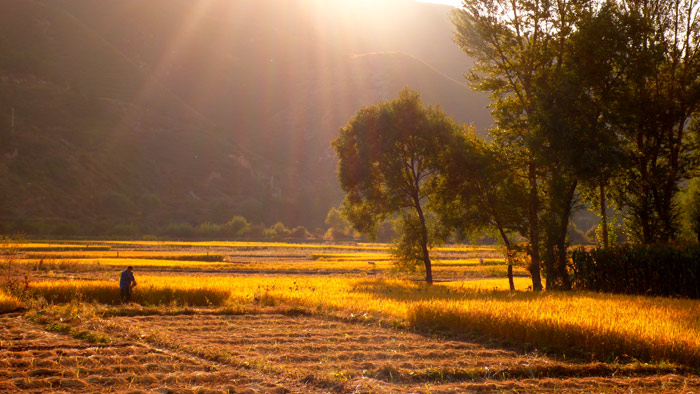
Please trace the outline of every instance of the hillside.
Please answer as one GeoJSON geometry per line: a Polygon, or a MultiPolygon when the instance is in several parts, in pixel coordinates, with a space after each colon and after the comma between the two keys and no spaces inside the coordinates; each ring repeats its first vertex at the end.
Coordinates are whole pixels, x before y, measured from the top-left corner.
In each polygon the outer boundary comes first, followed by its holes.
{"type": "Polygon", "coordinates": [[[393,97],[405,86],[420,90],[427,103],[438,103],[460,122],[473,122],[483,131],[490,123],[483,96],[471,92],[459,81],[469,62],[452,42],[446,7],[395,0],[371,8],[372,2],[354,4],[340,1],[163,0],[0,0],[0,186],[4,192],[0,215],[6,226],[19,224],[29,230],[34,222],[95,233],[130,224],[143,230],[175,222],[224,222],[236,213],[268,224],[281,219],[290,225],[319,226],[340,195],[334,173],[336,159],[328,146],[340,127],[362,106],[393,97]],[[11,127],[11,109],[15,111],[15,126],[11,127]]]}

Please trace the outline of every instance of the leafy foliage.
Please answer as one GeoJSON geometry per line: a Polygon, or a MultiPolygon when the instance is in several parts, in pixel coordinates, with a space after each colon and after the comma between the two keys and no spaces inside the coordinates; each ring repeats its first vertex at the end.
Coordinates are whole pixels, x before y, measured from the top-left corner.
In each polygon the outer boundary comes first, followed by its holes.
{"type": "Polygon", "coordinates": [[[637,246],[620,246],[608,248],[598,248],[589,252],[583,249],[578,249],[572,253],[574,276],[574,284],[577,288],[602,292],[664,296],[679,296],[693,298],[700,298],[700,289],[698,285],[700,278],[700,247],[696,246],[681,248],[675,246],[663,245],[651,246],[639,245],[637,246]]]}
{"type": "Polygon", "coordinates": [[[687,186],[679,196],[679,204],[681,211],[681,218],[683,234],[686,239],[700,243],[700,178],[694,178],[689,181],[687,186]]]}
{"type": "Polygon", "coordinates": [[[577,63],[572,60],[574,53],[572,37],[577,30],[577,25],[592,7],[594,1],[579,1],[535,2],[528,0],[502,1],[478,0],[465,3],[463,9],[455,11],[453,21],[456,27],[456,41],[465,52],[477,60],[467,76],[473,88],[490,94],[492,111],[497,127],[491,131],[494,142],[510,159],[510,171],[527,180],[527,218],[529,250],[531,259],[530,269],[534,289],[541,290],[540,265],[543,258],[548,276],[547,284],[551,287],[569,287],[568,275],[566,271],[567,229],[573,211],[578,183],[585,173],[588,160],[582,160],[589,152],[598,150],[597,128],[591,126],[600,114],[588,104],[592,101],[577,74],[572,70],[577,63]]]}
{"type": "Polygon", "coordinates": [[[417,259],[416,248],[420,249],[420,259],[425,266],[427,282],[432,282],[431,266],[428,248],[432,241],[426,223],[426,203],[436,193],[431,186],[435,178],[439,176],[437,160],[455,139],[461,128],[437,107],[424,107],[418,93],[405,88],[396,99],[360,109],[353,119],[341,130],[338,138],[332,144],[339,158],[338,175],[341,187],[347,193],[343,205],[343,213],[357,230],[375,238],[378,225],[398,213],[402,218],[403,245],[396,250],[406,253],[405,260],[410,261],[417,259]]]}

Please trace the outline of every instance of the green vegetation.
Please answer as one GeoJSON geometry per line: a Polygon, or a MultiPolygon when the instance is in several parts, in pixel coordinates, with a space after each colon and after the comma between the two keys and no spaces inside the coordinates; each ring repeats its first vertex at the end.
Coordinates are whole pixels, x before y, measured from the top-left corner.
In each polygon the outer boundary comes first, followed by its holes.
{"type": "Polygon", "coordinates": [[[700,246],[681,247],[668,245],[633,245],[594,249],[589,251],[580,248],[572,252],[572,263],[574,275],[574,283],[576,288],[602,292],[661,296],[684,297],[700,299],[700,286],[697,281],[700,276],[700,246]]]}
{"type": "MultiPolygon", "coordinates": [[[[526,251],[533,291],[543,290],[542,270],[548,289],[572,289],[568,247],[577,228],[571,224],[573,214],[586,200],[601,220],[596,236],[605,249],[617,238],[615,215],[608,219],[609,206],[615,207],[624,220],[627,240],[640,244],[666,243],[686,239],[697,230],[697,184],[689,179],[697,166],[695,141],[699,139],[696,118],[700,110],[700,3],[694,0],[675,0],[653,7],[638,7],[633,0],[536,2],[476,0],[453,12],[457,44],[476,61],[467,77],[473,89],[489,93],[495,122],[488,142],[453,125],[441,114],[424,117],[416,97],[410,107],[411,95],[404,90],[397,99],[361,109],[333,143],[339,158],[338,175],[342,189],[347,193],[342,211],[358,232],[373,235],[379,223],[395,214],[401,219],[401,238],[395,248],[400,261],[424,261],[427,282],[432,282],[428,243],[453,230],[463,234],[494,231],[505,245],[509,261],[519,251],[526,251]],[[428,208],[438,214],[440,220],[429,226],[428,208]],[[683,221],[679,220],[679,205],[684,207],[683,221]],[[679,232],[685,221],[685,236],[679,232]],[[429,228],[440,229],[429,236],[429,228]],[[689,183],[681,195],[681,185],[689,183]]],[[[625,274],[618,272],[617,279],[626,280],[625,274]]]]}
{"type": "Polygon", "coordinates": [[[438,160],[445,147],[455,140],[461,128],[438,107],[424,107],[418,93],[406,89],[400,93],[397,99],[360,109],[353,119],[340,131],[340,135],[332,144],[339,158],[338,171],[341,187],[347,194],[343,204],[343,213],[358,231],[376,237],[377,226],[396,215],[400,217],[401,237],[394,250],[400,264],[411,266],[423,263],[427,283],[433,283],[429,248],[439,243],[444,237],[436,223],[431,223],[431,218],[425,204],[437,194],[430,188],[437,174],[438,160]]]}

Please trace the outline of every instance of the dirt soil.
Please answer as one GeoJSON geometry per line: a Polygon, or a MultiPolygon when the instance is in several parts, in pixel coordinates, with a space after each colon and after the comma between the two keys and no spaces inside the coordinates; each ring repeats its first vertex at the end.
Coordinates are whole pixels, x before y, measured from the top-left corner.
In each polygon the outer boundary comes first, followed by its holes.
{"type": "Polygon", "coordinates": [[[510,350],[486,347],[481,344],[437,338],[363,323],[353,323],[309,316],[291,316],[274,314],[228,315],[210,315],[113,317],[101,321],[102,331],[113,339],[113,343],[96,345],[61,334],[51,333],[17,315],[0,316],[0,392],[44,393],[49,392],[81,393],[102,392],[133,393],[494,393],[700,393],[700,377],[671,367],[637,364],[619,365],[562,361],[535,354],[523,354],[510,350]]]}

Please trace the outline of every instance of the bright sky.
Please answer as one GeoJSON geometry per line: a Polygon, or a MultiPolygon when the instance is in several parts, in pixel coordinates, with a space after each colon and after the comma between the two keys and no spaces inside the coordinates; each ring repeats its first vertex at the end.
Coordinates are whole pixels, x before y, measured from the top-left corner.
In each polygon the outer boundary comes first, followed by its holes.
{"type": "Polygon", "coordinates": [[[451,5],[455,7],[461,7],[462,3],[462,0],[419,0],[420,2],[435,3],[451,5]]]}

